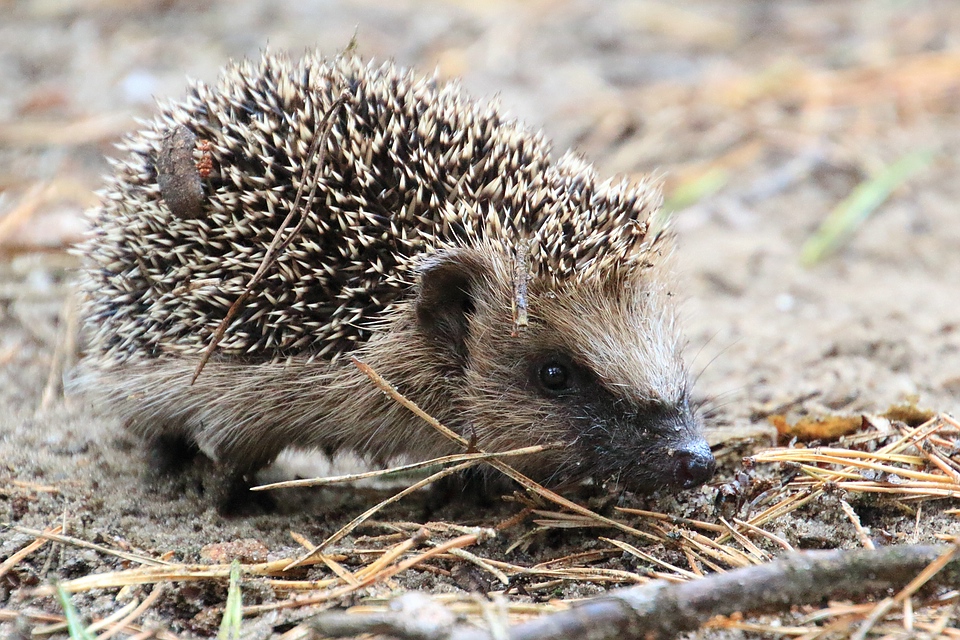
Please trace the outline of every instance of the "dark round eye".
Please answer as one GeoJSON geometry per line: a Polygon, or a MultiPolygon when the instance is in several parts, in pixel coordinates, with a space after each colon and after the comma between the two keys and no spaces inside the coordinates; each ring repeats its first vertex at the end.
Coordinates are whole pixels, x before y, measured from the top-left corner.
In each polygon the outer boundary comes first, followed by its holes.
{"type": "Polygon", "coordinates": [[[539,371],[539,379],[543,386],[548,390],[556,392],[568,389],[570,377],[568,368],[564,365],[555,361],[550,361],[543,365],[539,371]]]}

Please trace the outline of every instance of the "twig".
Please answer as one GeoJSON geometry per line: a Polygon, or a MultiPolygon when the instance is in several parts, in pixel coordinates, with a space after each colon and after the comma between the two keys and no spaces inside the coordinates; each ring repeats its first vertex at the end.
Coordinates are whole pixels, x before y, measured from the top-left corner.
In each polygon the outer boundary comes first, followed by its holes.
{"type": "MultiPolygon", "coordinates": [[[[945,554],[953,554],[954,546],[886,546],[877,550],[864,549],[799,552],[788,554],[776,561],[680,583],[659,580],[643,585],[619,590],[582,602],[569,610],[547,615],[509,628],[501,637],[513,640],[557,640],[565,638],[588,638],[592,640],[643,638],[675,638],[680,632],[696,630],[713,616],[784,611],[796,606],[821,602],[825,599],[861,599],[912,584],[917,574],[936,561],[940,566],[939,573],[926,575],[928,585],[953,586],[960,577],[960,560],[943,561],[945,554]]],[[[426,638],[445,640],[492,640],[495,636],[488,631],[459,625],[448,631],[438,626],[432,635],[396,635],[407,640],[426,638]]],[[[353,623],[350,633],[359,634],[365,628],[353,623]]],[[[383,614],[378,614],[377,623],[383,623],[383,614]]],[[[331,614],[318,614],[318,619],[331,614]]]]}
{"type": "Polygon", "coordinates": [[[345,91],[330,107],[324,116],[321,133],[314,138],[307,157],[317,157],[316,168],[302,212],[300,204],[307,178],[308,167],[305,165],[294,201],[287,215],[277,230],[269,246],[259,267],[238,298],[232,303],[223,319],[218,326],[210,343],[204,351],[191,379],[191,385],[195,383],[203,369],[222,339],[230,323],[267,272],[275,263],[278,257],[299,234],[309,216],[324,166],[326,146],[326,141],[333,127],[334,118],[350,96],[345,91]],[[290,233],[283,239],[282,235],[296,213],[300,213],[300,219],[290,233]]]}

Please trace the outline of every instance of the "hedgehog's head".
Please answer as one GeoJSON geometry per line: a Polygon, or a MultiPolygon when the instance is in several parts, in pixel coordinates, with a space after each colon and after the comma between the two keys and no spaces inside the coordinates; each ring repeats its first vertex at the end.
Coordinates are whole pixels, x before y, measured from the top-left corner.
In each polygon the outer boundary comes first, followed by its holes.
{"type": "Polygon", "coordinates": [[[414,308],[417,326],[439,357],[463,379],[461,427],[483,450],[500,451],[534,444],[561,443],[561,450],[511,461],[516,467],[553,485],[591,476],[643,492],[666,486],[692,488],[710,479],[716,464],[701,431],[700,419],[690,403],[674,308],[658,261],[618,265],[570,278],[532,273],[527,282],[529,320],[526,327],[515,328],[516,260],[496,243],[483,241],[473,247],[438,251],[422,263],[414,308]]]}

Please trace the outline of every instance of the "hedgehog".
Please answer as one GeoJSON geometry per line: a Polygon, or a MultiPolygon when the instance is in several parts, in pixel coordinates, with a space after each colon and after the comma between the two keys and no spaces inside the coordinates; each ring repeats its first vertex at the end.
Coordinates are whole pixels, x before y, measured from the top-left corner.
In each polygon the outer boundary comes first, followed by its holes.
{"type": "Polygon", "coordinates": [[[498,106],[470,99],[456,81],[443,82],[388,63],[377,65],[349,53],[330,58],[311,52],[298,59],[267,50],[257,59],[228,64],[215,85],[193,82],[185,99],[159,106],[159,115],[123,142],[80,252],[86,352],[71,385],[114,414],[169,464],[198,451],[213,459],[231,481],[230,499],[239,501],[255,474],[288,448],[355,452],[375,463],[456,453],[455,445],[376,388],[351,360],[363,361],[429,414],[486,452],[545,444],[545,451],[510,460],[517,470],[550,486],[565,487],[590,479],[637,492],[695,487],[711,479],[715,464],[690,393],[670,276],[670,235],[653,224],[662,197],[653,182],[599,179],[593,167],[572,151],[554,159],[545,136],[501,115],[498,106]]]}

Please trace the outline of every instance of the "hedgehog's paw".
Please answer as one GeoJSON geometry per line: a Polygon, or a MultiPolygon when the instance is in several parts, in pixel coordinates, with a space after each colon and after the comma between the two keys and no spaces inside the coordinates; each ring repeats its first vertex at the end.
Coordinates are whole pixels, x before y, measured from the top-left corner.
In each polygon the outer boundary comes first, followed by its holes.
{"type": "Polygon", "coordinates": [[[207,479],[213,487],[212,497],[215,502],[219,514],[224,517],[248,517],[273,513],[277,511],[278,505],[275,499],[267,492],[255,492],[250,490],[253,485],[254,473],[250,472],[245,473],[234,468],[224,465],[218,465],[219,469],[207,479]]]}
{"type": "Polygon", "coordinates": [[[169,434],[165,433],[149,441],[147,455],[149,470],[154,474],[160,476],[170,476],[182,474],[195,463],[200,452],[199,446],[181,434],[169,434]]]}
{"type": "Polygon", "coordinates": [[[147,450],[147,481],[156,491],[174,496],[191,498],[214,506],[220,515],[226,517],[243,517],[275,512],[277,506],[273,497],[266,493],[250,491],[254,472],[249,469],[212,461],[191,439],[179,434],[165,433],[149,440],[147,450]]]}
{"type": "Polygon", "coordinates": [[[488,509],[501,502],[502,496],[512,494],[520,486],[500,473],[492,474],[485,470],[469,469],[463,472],[443,478],[432,485],[425,501],[423,517],[429,520],[436,513],[452,505],[461,506],[467,510],[488,509]]]}

